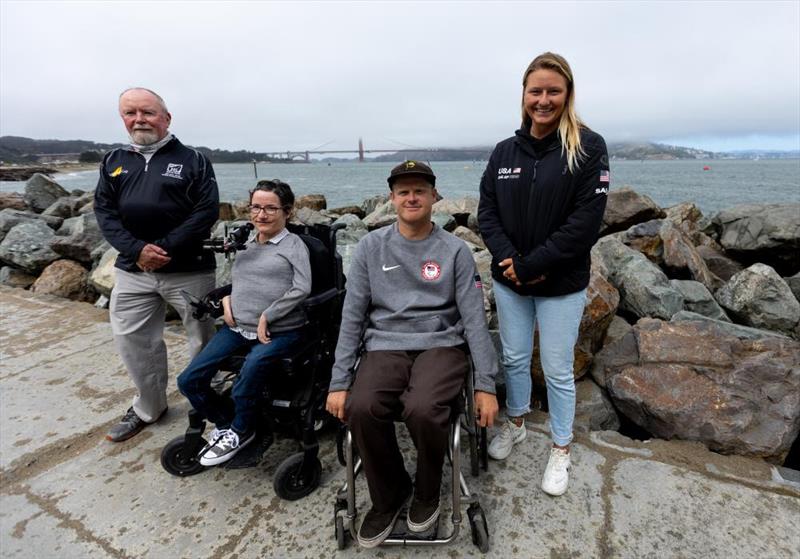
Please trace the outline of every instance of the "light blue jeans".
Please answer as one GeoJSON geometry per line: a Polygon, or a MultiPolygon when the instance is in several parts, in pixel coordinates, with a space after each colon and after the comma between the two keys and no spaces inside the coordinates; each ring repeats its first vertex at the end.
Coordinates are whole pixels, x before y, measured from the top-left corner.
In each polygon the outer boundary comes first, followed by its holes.
{"type": "Polygon", "coordinates": [[[531,359],[533,348],[534,325],[538,320],[541,362],[546,382],[550,417],[550,425],[553,442],[561,447],[569,444],[573,438],[572,429],[575,412],[575,388],[573,368],[574,358],[574,347],[578,337],[580,323],[586,301],[586,289],[562,296],[548,297],[522,296],[498,282],[493,282],[503,351],[502,359],[505,372],[507,395],[506,399],[507,413],[510,417],[518,417],[530,412],[531,386],[531,359]]]}

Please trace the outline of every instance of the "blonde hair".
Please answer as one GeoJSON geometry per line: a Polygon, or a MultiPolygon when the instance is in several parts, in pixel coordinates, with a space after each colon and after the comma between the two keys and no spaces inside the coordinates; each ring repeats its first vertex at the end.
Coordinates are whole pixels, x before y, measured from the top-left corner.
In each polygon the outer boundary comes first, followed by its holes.
{"type": "Polygon", "coordinates": [[[523,76],[522,83],[523,87],[522,110],[523,127],[529,131],[533,123],[526,112],[524,105],[524,97],[527,78],[533,72],[540,69],[554,70],[565,78],[567,85],[567,96],[565,106],[560,118],[558,132],[562,142],[562,153],[566,152],[569,172],[574,172],[580,161],[586,154],[582,148],[580,133],[581,128],[585,128],[585,124],[580,120],[575,109],[575,89],[572,71],[566,59],[555,53],[545,52],[534,59],[527,68],[523,76]]]}

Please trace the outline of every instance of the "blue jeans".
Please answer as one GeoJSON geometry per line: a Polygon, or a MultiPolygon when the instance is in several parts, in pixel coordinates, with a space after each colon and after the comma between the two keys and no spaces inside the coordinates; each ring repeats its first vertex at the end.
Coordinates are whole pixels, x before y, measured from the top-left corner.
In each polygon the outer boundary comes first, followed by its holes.
{"type": "Polygon", "coordinates": [[[572,439],[572,428],[575,414],[574,349],[586,300],[586,289],[562,296],[548,297],[522,296],[498,282],[493,282],[502,344],[507,396],[506,400],[507,414],[512,417],[518,417],[530,412],[531,386],[531,359],[533,348],[534,325],[538,320],[541,362],[546,382],[549,407],[551,432],[554,443],[560,446],[568,445],[572,439]]]}
{"type": "Polygon", "coordinates": [[[255,427],[258,401],[274,362],[288,356],[293,348],[301,338],[301,328],[272,334],[270,343],[264,345],[257,340],[249,340],[224,325],[179,376],[177,381],[180,392],[185,395],[195,410],[221,429],[232,428],[239,434],[249,434],[255,427]],[[232,390],[232,400],[220,396],[210,386],[211,381],[218,371],[221,363],[241,347],[250,348],[232,390]]]}

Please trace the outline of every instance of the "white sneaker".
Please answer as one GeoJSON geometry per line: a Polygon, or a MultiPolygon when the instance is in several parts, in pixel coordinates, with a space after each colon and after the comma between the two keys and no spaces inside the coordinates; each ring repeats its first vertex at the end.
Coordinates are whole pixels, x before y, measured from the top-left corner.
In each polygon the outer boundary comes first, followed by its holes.
{"type": "Polygon", "coordinates": [[[491,458],[498,460],[503,460],[509,456],[514,445],[524,440],[527,433],[524,422],[519,427],[510,420],[507,420],[502,426],[499,433],[492,440],[488,448],[488,453],[491,458]]]}
{"type": "Polygon", "coordinates": [[[205,452],[215,445],[221,436],[223,431],[215,427],[204,439],[206,443],[202,448],[198,454],[198,457],[203,456],[205,452]]]}
{"type": "Polygon", "coordinates": [[[546,493],[552,496],[560,496],[566,492],[569,480],[569,469],[571,465],[571,460],[569,451],[563,449],[552,447],[541,485],[542,490],[546,493]]]}
{"type": "Polygon", "coordinates": [[[215,443],[200,456],[200,463],[204,466],[211,466],[223,463],[231,459],[244,447],[254,440],[255,432],[253,432],[244,440],[240,442],[238,434],[231,429],[219,431],[219,437],[215,443]]]}

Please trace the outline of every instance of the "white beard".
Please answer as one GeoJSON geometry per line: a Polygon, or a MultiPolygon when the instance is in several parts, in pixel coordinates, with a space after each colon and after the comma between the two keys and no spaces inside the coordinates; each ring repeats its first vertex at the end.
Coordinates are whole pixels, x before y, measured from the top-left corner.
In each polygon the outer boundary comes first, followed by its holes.
{"type": "Polygon", "coordinates": [[[130,135],[131,140],[133,143],[145,146],[146,145],[151,145],[159,141],[160,139],[155,131],[134,130],[130,135]]]}

